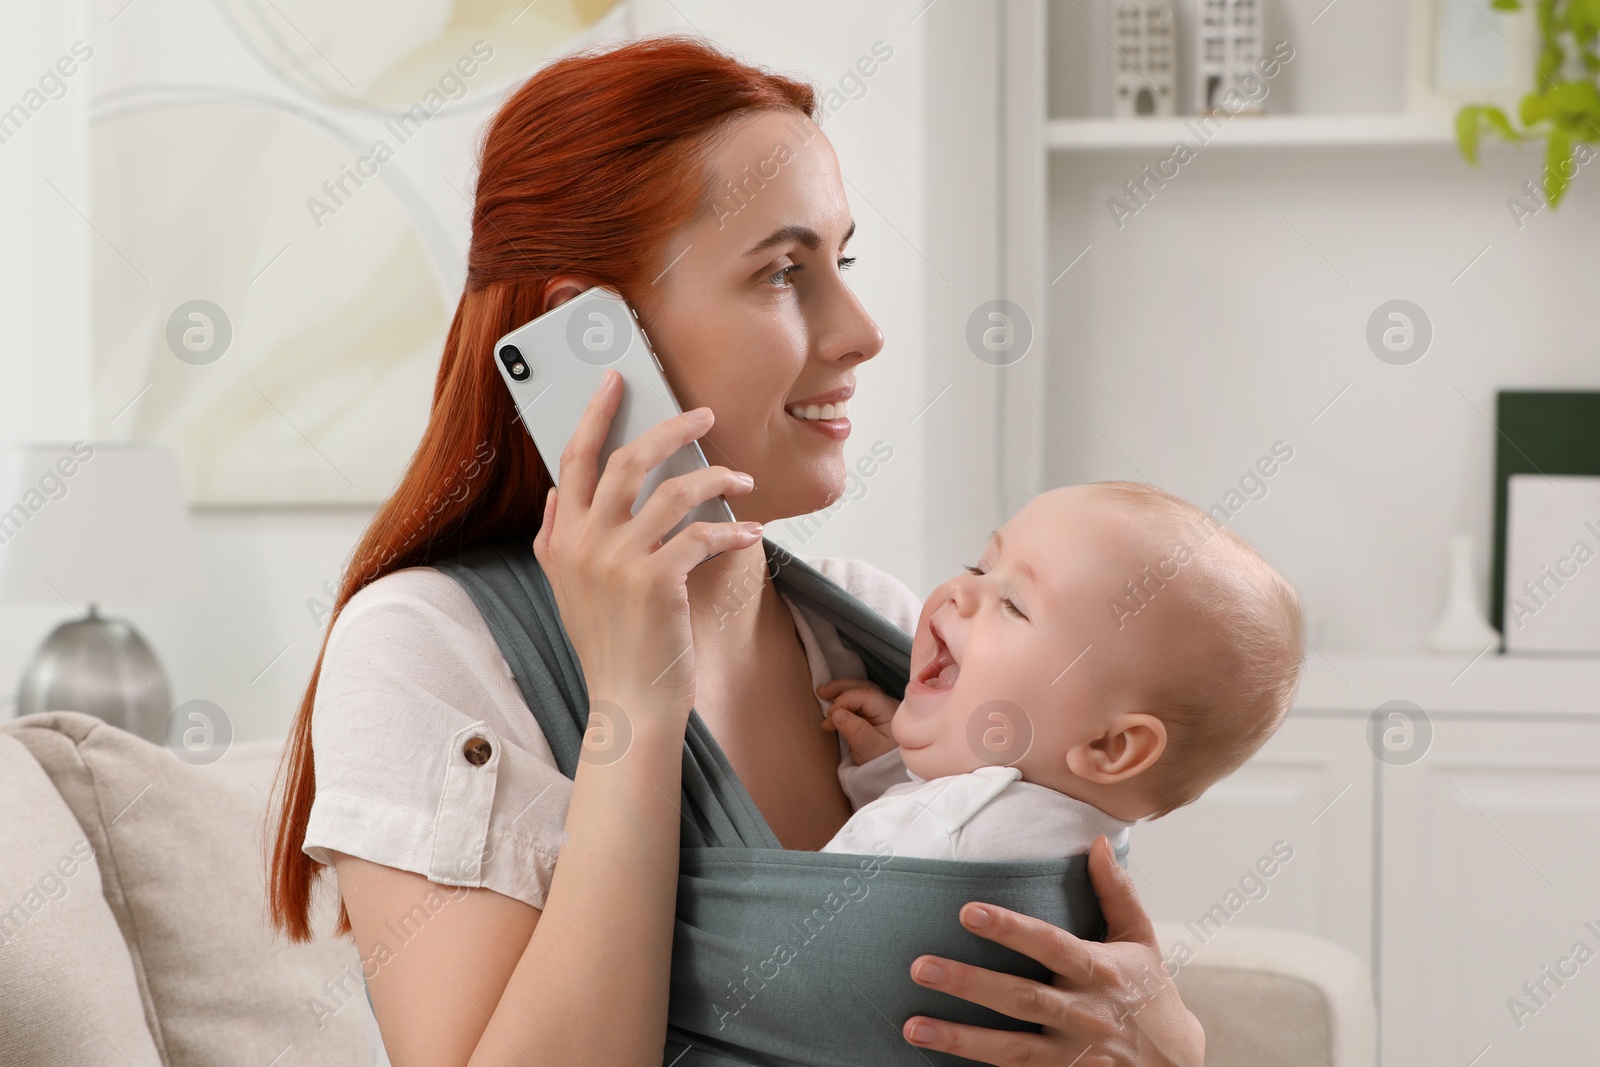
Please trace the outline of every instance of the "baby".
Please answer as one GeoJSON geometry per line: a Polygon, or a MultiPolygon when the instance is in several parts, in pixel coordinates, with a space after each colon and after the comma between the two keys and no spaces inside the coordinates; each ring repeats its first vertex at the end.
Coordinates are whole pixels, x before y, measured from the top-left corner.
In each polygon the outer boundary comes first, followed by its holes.
{"type": "Polygon", "coordinates": [[[821,851],[866,854],[885,840],[901,855],[964,860],[1050,858],[1084,853],[1101,832],[1122,853],[1133,821],[1163,815],[1196,799],[1213,783],[1234,771],[1273,734],[1291,705],[1301,667],[1303,616],[1298,593],[1247,541],[1189,502],[1142,483],[1106,482],[1053,489],[1035,498],[993,534],[979,563],[935,589],[922,609],[913,640],[912,677],[899,703],[863,679],[835,679],[817,690],[831,705],[823,726],[841,731],[856,763],[840,769],[841,780],[857,811],[821,851]]]}

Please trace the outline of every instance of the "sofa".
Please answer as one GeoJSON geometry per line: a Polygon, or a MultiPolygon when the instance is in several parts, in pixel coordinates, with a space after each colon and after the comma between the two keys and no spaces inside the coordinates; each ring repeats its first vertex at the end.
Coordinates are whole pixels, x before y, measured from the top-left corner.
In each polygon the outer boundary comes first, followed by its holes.
{"type": "MultiPolygon", "coordinates": [[[[293,945],[270,932],[264,905],[263,828],[282,740],[236,743],[209,765],[190,765],[172,752],[85,714],[57,710],[0,722],[0,1058],[0,1067],[249,1065],[259,1067],[368,1064],[368,1031],[356,950],[348,939],[329,937],[338,910],[330,880],[324,881],[314,909],[319,941],[293,945]]],[[[1361,1067],[1372,1064],[1375,1024],[1370,985],[1356,957],[1320,939],[1282,931],[1230,927],[1176,975],[1181,991],[1208,1031],[1207,1064],[1259,1067],[1361,1067]]],[[[1175,943],[1180,927],[1160,925],[1162,944],[1175,943]]]]}

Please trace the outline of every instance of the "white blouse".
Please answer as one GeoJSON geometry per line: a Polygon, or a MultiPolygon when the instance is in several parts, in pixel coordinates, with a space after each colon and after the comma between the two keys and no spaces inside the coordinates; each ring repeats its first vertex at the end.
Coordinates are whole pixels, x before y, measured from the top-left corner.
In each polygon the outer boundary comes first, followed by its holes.
{"type": "MultiPolygon", "coordinates": [[[[433,568],[414,567],[387,574],[356,593],[340,613],[329,635],[313,705],[312,732],[316,792],[302,849],[310,858],[327,864],[329,849],[423,875],[436,883],[487,888],[542,909],[560,848],[572,781],[564,776],[480,613],[456,581],[433,568]],[[482,756],[483,744],[488,742],[489,758],[474,764],[466,755],[482,756]]],[[[922,603],[901,580],[861,560],[800,557],[907,633],[914,631],[922,603]]],[[[832,625],[786,598],[804,647],[815,687],[837,677],[864,677],[861,658],[843,644],[832,625]]],[[[842,736],[840,784],[856,809],[908,776],[896,749],[856,768],[842,736]]],[[[817,697],[821,715],[829,703],[817,697]]]]}
{"type": "MultiPolygon", "coordinates": [[[[424,876],[437,883],[487,888],[542,909],[562,842],[572,782],[557,769],[553,754],[479,611],[457,582],[431,567],[413,567],[390,573],[357,592],[341,611],[328,638],[313,705],[312,730],[316,792],[303,845],[304,854],[327,865],[329,849],[424,876]],[[464,754],[475,738],[489,743],[489,758],[475,765],[464,754]]],[[[901,580],[863,561],[798,556],[905,632],[914,632],[922,603],[901,580]]],[[[832,624],[785,597],[804,647],[814,688],[836,677],[865,677],[862,659],[842,642],[832,624]]],[[[896,748],[857,768],[841,735],[840,782],[854,810],[909,777],[896,748]]],[[[369,1036],[369,1067],[391,1067],[368,995],[363,998],[369,1036]]],[[[829,703],[817,697],[821,715],[829,703]]]]}

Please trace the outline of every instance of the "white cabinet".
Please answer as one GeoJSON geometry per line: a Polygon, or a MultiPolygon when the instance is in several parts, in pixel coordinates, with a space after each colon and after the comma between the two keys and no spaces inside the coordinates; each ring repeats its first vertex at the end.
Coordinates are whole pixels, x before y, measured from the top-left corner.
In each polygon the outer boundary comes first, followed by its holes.
{"type": "Polygon", "coordinates": [[[1433,744],[1425,758],[1409,766],[1383,767],[1379,776],[1381,884],[1380,1030],[1387,1063],[1419,1065],[1593,1063],[1600,1054],[1600,739],[1600,721],[1556,721],[1539,716],[1435,716],[1433,744]]]}
{"type": "Polygon", "coordinates": [[[1130,860],[1143,901],[1155,919],[1182,923],[1187,947],[1199,960],[1218,927],[1233,922],[1313,933],[1348,948],[1371,965],[1379,1009],[1382,1062],[1410,1067],[1594,1062],[1600,1042],[1600,713],[1431,712],[1431,740],[1424,756],[1410,764],[1392,765],[1375,759],[1368,742],[1368,711],[1298,708],[1259,754],[1194,804],[1135,829],[1130,860]]]}
{"type": "Polygon", "coordinates": [[[1434,657],[1349,656],[1310,664],[1299,706],[1261,752],[1193,805],[1135,829],[1130,859],[1144,903],[1155,919],[1184,923],[1188,946],[1199,959],[1218,922],[1236,922],[1312,933],[1349,948],[1371,966],[1380,1024],[1380,1062],[1405,1067],[1591,1063],[1600,1057],[1600,764],[1600,662],[1489,659],[1469,666],[1434,657]],[[1412,762],[1379,760],[1368,735],[1372,711],[1396,693],[1406,693],[1425,710],[1429,741],[1412,762]],[[1268,878],[1250,878],[1252,866],[1281,841],[1294,851],[1268,878]]]}

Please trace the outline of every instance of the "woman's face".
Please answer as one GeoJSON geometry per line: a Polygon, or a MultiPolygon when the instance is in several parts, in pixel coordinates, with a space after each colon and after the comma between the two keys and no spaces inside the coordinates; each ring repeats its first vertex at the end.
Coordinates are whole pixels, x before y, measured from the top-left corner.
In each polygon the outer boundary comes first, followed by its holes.
{"type": "Polygon", "coordinates": [[[855,368],[881,351],[883,335],[845,283],[845,246],[854,227],[834,152],[817,125],[797,111],[760,112],[736,121],[710,151],[708,167],[714,178],[715,207],[674,236],[663,253],[661,274],[633,303],[684,411],[706,405],[714,411],[715,425],[699,440],[709,462],[748,472],[756,479],[753,491],[730,502],[739,519],[765,521],[816,511],[840,497],[845,485],[844,444],[850,430],[848,417],[812,421],[797,416],[796,402],[848,396],[855,386],[855,368]]]}

